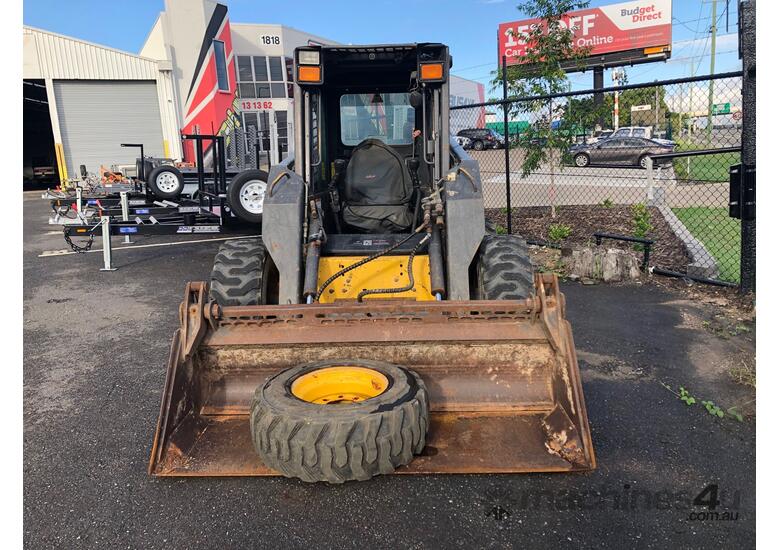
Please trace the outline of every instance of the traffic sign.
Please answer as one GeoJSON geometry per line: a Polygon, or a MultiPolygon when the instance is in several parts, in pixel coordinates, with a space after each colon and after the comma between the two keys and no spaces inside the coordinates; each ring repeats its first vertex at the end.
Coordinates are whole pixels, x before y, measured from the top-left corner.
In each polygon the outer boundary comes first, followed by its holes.
{"type": "Polygon", "coordinates": [[[730,108],[731,106],[729,102],[724,103],[712,104],[712,114],[717,115],[730,114],[731,110],[730,108]]]}

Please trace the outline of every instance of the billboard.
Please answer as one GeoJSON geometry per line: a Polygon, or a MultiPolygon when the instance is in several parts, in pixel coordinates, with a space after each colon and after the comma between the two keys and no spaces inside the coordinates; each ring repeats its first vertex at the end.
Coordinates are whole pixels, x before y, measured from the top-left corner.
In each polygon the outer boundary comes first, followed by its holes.
{"type": "MultiPolygon", "coordinates": [[[[626,2],[571,12],[563,16],[561,23],[572,30],[574,46],[590,48],[590,56],[584,62],[584,68],[615,66],[627,64],[668,59],[671,52],[672,26],[672,0],[645,0],[626,2]]],[[[507,65],[522,65],[527,45],[525,39],[532,28],[540,24],[541,19],[527,19],[499,24],[498,32],[498,53],[499,65],[503,56],[507,56],[507,65]]]]}

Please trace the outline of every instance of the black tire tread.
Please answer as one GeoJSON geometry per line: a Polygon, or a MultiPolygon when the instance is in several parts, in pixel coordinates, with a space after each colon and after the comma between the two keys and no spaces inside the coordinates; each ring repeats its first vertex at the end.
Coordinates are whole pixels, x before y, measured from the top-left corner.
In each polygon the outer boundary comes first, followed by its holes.
{"type": "Polygon", "coordinates": [[[264,464],[288,477],[295,477],[307,482],[325,481],[331,483],[342,483],[355,480],[367,480],[376,475],[392,473],[395,469],[412,461],[414,455],[422,452],[425,445],[425,437],[429,424],[428,400],[425,387],[419,375],[407,370],[416,380],[418,389],[412,397],[387,410],[370,414],[357,414],[352,418],[323,416],[305,419],[285,411],[280,412],[263,404],[256,395],[252,407],[250,420],[253,442],[264,464]]]}
{"type": "Polygon", "coordinates": [[[259,305],[263,303],[265,264],[267,256],[267,252],[262,239],[258,238],[229,240],[222,243],[215,259],[210,278],[210,298],[222,306],[259,305]]]}
{"type": "Polygon", "coordinates": [[[478,298],[486,300],[515,300],[528,298],[534,294],[533,268],[526,243],[522,238],[514,235],[501,235],[485,234],[480,249],[480,256],[478,266],[478,298]]]}

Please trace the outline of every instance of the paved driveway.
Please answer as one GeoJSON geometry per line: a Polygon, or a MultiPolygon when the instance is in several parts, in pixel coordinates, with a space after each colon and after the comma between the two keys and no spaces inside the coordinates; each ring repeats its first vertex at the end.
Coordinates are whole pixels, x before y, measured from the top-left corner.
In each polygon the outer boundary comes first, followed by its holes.
{"type": "Polygon", "coordinates": [[[60,236],[47,233],[45,204],[34,193],[25,195],[24,292],[24,535],[27,548],[190,548],[323,547],[420,548],[599,547],[610,548],[677,547],[754,547],[755,424],[716,419],[699,407],[687,408],[660,384],[683,385],[697,395],[730,405],[745,399],[745,389],[732,383],[725,371],[753,349],[750,333],[736,337],[712,332],[712,320],[720,308],[653,285],[608,287],[565,284],[569,317],[573,325],[598,463],[597,471],[582,475],[389,476],[342,486],[310,485],[282,478],[234,479],[154,479],[145,473],[162,388],[169,341],[177,323],[177,308],[186,280],[206,279],[218,242],[116,252],[117,272],[100,273],[100,253],[39,258],[40,251],[65,248],[60,236]],[[739,512],[736,520],[697,519],[708,509],[691,504],[692,499],[710,484],[718,484],[721,505],[715,511],[739,512]]]}

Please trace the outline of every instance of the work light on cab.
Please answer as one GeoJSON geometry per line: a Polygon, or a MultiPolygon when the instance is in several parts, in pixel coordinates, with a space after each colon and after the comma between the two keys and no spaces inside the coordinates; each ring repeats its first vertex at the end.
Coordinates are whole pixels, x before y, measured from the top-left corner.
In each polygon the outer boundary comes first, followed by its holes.
{"type": "Polygon", "coordinates": [[[322,77],[321,56],[319,50],[298,50],[297,55],[297,65],[296,70],[297,78],[297,82],[303,84],[322,84],[323,80],[322,77]]]}

